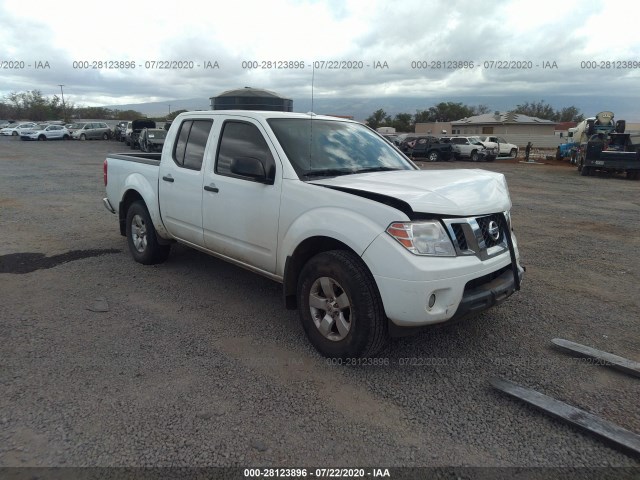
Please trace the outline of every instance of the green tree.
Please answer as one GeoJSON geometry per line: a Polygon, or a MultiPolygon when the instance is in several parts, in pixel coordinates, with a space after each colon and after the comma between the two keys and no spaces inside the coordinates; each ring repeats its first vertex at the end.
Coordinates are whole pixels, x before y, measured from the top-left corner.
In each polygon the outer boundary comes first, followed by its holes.
{"type": "Polygon", "coordinates": [[[408,113],[400,113],[396,114],[392,122],[392,126],[396,129],[397,132],[408,132],[412,131],[412,115],[408,113]]]}
{"type": "Polygon", "coordinates": [[[580,113],[580,112],[574,105],[569,107],[565,107],[557,111],[555,119],[558,122],[580,122],[584,119],[584,115],[580,113]]]}
{"type": "Polygon", "coordinates": [[[181,109],[172,112],[165,117],[164,118],[165,121],[170,121],[174,119],[180,114],[189,111],[185,109],[181,109]]]}
{"type": "Polygon", "coordinates": [[[554,108],[550,105],[544,102],[544,100],[541,100],[537,102],[526,102],[523,104],[518,104],[514,110],[515,113],[522,114],[533,117],[550,120],[555,120],[556,114],[554,108]]]}
{"type": "Polygon", "coordinates": [[[119,120],[131,120],[141,118],[145,118],[146,116],[140,112],[133,110],[129,109],[124,111],[116,110],[114,112],[114,119],[119,120]]]}
{"type": "Polygon", "coordinates": [[[375,129],[381,126],[386,126],[392,123],[391,117],[382,109],[378,109],[380,110],[375,111],[371,116],[366,119],[366,122],[370,128],[375,129]]]}

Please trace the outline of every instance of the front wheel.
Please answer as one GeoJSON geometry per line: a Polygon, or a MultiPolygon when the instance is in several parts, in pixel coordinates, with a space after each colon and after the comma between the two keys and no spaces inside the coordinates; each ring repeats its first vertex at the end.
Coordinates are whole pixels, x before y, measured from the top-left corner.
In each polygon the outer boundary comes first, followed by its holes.
{"type": "Polygon", "coordinates": [[[517,149],[511,149],[510,154],[510,156],[515,158],[516,156],[517,158],[517,149]]]}
{"type": "Polygon", "coordinates": [[[103,141],[104,140],[108,140],[109,139],[109,135],[105,132],[102,136],[103,141]]]}
{"type": "Polygon", "coordinates": [[[87,138],[85,134],[81,134],[80,136],[80,140],[83,141],[85,141],[87,138]]]}
{"type": "Polygon", "coordinates": [[[170,252],[170,245],[161,245],[158,241],[156,232],[147,209],[143,202],[138,201],[131,204],[127,212],[126,225],[126,233],[129,249],[135,261],[146,265],[160,263],[166,260],[170,252]]]}
{"type": "Polygon", "coordinates": [[[479,156],[478,152],[474,150],[474,152],[473,150],[470,157],[471,159],[471,161],[476,162],[479,160],[479,156]]]}
{"type": "Polygon", "coordinates": [[[46,141],[46,137],[45,135],[41,135],[38,137],[38,141],[46,141]]]}
{"type": "Polygon", "coordinates": [[[439,154],[437,151],[433,151],[428,154],[428,160],[431,162],[435,162],[439,160],[439,154]]]}
{"type": "Polygon", "coordinates": [[[383,348],[388,339],[385,313],[377,286],[369,270],[359,257],[350,251],[334,250],[317,254],[307,262],[300,273],[297,292],[300,318],[304,329],[311,343],[322,355],[332,358],[358,358],[374,356],[383,348]]]}

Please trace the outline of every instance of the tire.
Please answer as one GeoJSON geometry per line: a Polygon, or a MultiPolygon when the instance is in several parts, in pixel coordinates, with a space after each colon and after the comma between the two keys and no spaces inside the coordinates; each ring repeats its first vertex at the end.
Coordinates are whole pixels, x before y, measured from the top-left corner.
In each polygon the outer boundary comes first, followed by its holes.
{"type": "Polygon", "coordinates": [[[518,150],[516,149],[511,149],[510,152],[510,156],[516,158],[518,153],[518,150]]]}
{"type": "Polygon", "coordinates": [[[46,141],[47,139],[45,135],[41,135],[38,137],[38,141],[46,141]]]}
{"type": "Polygon", "coordinates": [[[591,174],[591,167],[587,167],[582,165],[580,169],[579,170],[581,175],[584,176],[590,176],[591,174]]]}
{"type": "Polygon", "coordinates": [[[13,131],[12,134],[12,136],[16,136],[19,134],[15,131],[13,131]]]}
{"type": "Polygon", "coordinates": [[[432,151],[428,153],[427,157],[428,161],[433,162],[435,162],[439,160],[440,158],[439,152],[435,151],[432,151]]]}
{"type": "Polygon", "coordinates": [[[626,173],[626,178],[630,180],[638,180],[638,179],[640,176],[640,171],[636,170],[627,170],[626,173]]]}
{"type": "Polygon", "coordinates": [[[85,141],[87,138],[85,134],[81,134],[79,138],[80,138],[81,141],[85,141]]]}
{"type": "Polygon", "coordinates": [[[624,133],[624,132],[626,128],[626,121],[624,120],[618,120],[615,125],[615,132],[620,133],[624,133]]]}
{"type": "Polygon", "coordinates": [[[107,134],[106,132],[102,135],[102,139],[104,140],[108,140],[109,138],[108,132],[107,134]]]}
{"type": "Polygon", "coordinates": [[[471,161],[476,162],[479,160],[479,155],[477,151],[475,150],[471,152],[471,156],[470,157],[471,161]]]}
{"type": "Polygon", "coordinates": [[[166,260],[170,252],[170,245],[162,245],[158,243],[156,232],[147,209],[142,201],[136,201],[129,206],[126,219],[126,233],[129,249],[135,261],[139,263],[147,265],[160,263],[166,260]]]}
{"type": "Polygon", "coordinates": [[[388,336],[385,313],[377,286],[369,270],[359,257],[350,251],[334,250],[317,254],[306,263],[300,274],[297,292],[300,319],[303,327],[312,345],[324,356],[331,358],[359,358],[375,356],[388,342],[388,336]]]}
{"type": "Polygon", "coordinates": [[[560,148],[561,147],[557,147],[557,149],[555,157],[557,161],[559,161],[563,159],[560,148]]]}
{"type": "Polygon", "coordinates": [[[64,140],[62,141],[66,141],[70,139],[70,136],[68,135],[64,135],[62,139],[64,140]]]}

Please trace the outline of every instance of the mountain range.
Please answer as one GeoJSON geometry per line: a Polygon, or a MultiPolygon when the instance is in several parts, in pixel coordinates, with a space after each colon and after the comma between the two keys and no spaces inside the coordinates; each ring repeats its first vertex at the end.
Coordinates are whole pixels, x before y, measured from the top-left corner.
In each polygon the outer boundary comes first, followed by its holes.
{"type": "MultiPolygon", "coordinates": [[[[313,111],[319,114],[350,116],[362,122],[380,108],[392,117],[399,113],[413,113],[424,110],[441,102],[451,102],[462,103],[469,106],[486,105],[492,111],[508,111],[520,104],[542,101],[549,104],[557,110],[574,105],[586,117],[593,116],[603,110],[613,111],[617,119],[625,119],[629,122],[640,122],[640,106],[637,101],[631,101],[626,97],[603,97],[551,95],[541,99],[522,96],[507,96],[491,97],[487,96],[445,97],[386,97],[372,98],[368,97],[350,98],[314,98],[313,106],[310,98],[293,98],[293,112],[306,112],[313,111]]],[[[134,104],[112,105],[104,106],[109,109],[128,110],[135,110],[152,117],[166,116],[170,111],[183,110],[209,110],[209,98],[191,98],[134,104]]]]}

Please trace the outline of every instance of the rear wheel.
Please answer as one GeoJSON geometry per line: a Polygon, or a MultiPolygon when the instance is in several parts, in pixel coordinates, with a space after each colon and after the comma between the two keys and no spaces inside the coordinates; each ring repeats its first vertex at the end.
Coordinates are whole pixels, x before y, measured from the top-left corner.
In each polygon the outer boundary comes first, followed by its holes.
{"type": "Polygon", "coordinates": [[[156,232],[147,209],[143,202],[138,201],[131,204],[127,212],[126,225],[126,233],[129,249],[134,259],[138,262],[144,264],[153,264],[160,263],[166,260],[170,252],[170,245],[161,245],[158,241],[156,232]]]}
{"type": "Polygon", "coordinates": [[[46,141],[46,136],[44,135],[40,135],[38,138],[39,141],[46,141]]]}
{"type": "Polygon", "coordinates": [[[102,135],[102,139],[104,140],[108,140],[109,138],[108,132],[107,134],[106,132],[102,135]]]}
{"type": "Polygon", "coordinates": [[[581,168],[579,168],[580,174],[583,176],[590,176],[591,174],[591,167],[586,167],[588,166],[581,165],[581,168]]]}
{"type": "Polygon", "coordinates": [[[87,138],[85,134],[81,134],[80,136],[80,140],[85,141],[87,138]]]}
{"type": "Polygon", "coordinates": [[[471,152],[471,157],[470,155],[471,161],[476,162],[479,160],[479,155],[477,151],[475,150],[471,152]]]}
{"type": "Polygon", "coordinates": [[[439,160],[440,156],[438,152],[437,151],[433,151],[429,153],[427,159],[431,162],[435,162],[439,160]]]}
{"type": "Polygon", "coordinates": [[[311,343],[324,356],[334,358],[357,358],[374,356],[381,350],[388,340],[385,313],[377,286],[369,270],[359,257],[350,251],[334,250],[317,254],[306,263],[300,274],[297,293],[300,318],[304,329],[311,343]]]}
{"type": "Polygon", "coordinates": [[[16,136],[19,134],[15,131],[13,131],[12,134],[12,136],[16,136]]]}
{"type": "Polygon", "coordinates": [[[70,139],[70,136],[66,134],[63,136],[63,140],[65,140],[65,141],[70,139]]]}

